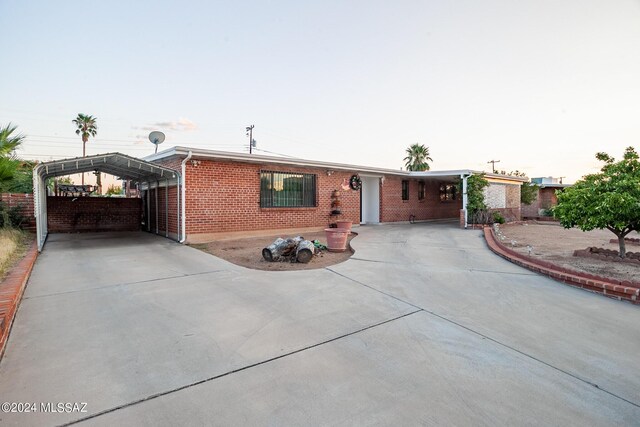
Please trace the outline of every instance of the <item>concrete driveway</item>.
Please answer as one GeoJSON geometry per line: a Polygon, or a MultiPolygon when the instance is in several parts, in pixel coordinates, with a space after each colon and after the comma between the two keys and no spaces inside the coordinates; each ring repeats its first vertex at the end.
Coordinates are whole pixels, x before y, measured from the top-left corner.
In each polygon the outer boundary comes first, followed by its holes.
{"type": "Polygon", "coordinates": [[[426,224],[361,227],[352,243],[357,252],[349,261],[326,269],[296,272],[270,272],[247,270],[191,248],[144,233],[121,234],[52,235],[37,262],[16,319],[0,370],[0,401],[36,404],[37,413],[0,413],[1,425],[58,425],[77,422],[83,425],[260,425],[353,424],[410,425],[640,425],[640,307],[565,286],[504,261],[487,250],[479,232],[460,230],[450,224],[426,224]],[[41,410],[61,403],[87,403],[54,413],[41,410]]]}

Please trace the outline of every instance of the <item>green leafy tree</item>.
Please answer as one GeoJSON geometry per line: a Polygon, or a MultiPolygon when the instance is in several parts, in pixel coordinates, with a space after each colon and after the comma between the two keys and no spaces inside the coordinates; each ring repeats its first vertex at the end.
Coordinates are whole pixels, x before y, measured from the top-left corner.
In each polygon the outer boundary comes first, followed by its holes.
{"type": "Polygon", "coordinates": [[[433,162],[432,158],[430,157],[429,148],[421,144],[413,144],[406,149],[407,157],[404,158],[405,166],[408,171],[425,171],[430,169],[428,162],[433,162]]]}
{"type": "Polygon", "coordinates": [[[595,229],[607,229],[618,237],[620,257],[625,257],[626,251],[624,237],[633,231],[640,231],[640,163],[638,154],[633,147],[628,147],[624,153],[623,159],[618,161],[604,152],[596,153],[596,158],[605,163],[599,173],[587,175],[570,187],[565,189],[561,192],[557,192],[558,203],[554,210],[554,214],[565,228],[577,227],[585,232],[595,229]]]}
{"type": "MultiPolygon", "coordinates": [[[[79,113],[77,117],[71,121],[77,126],[76,134],[81,136],[83,144],[83,157],[87,156],[86,155],[86,144],[90,137],[95,137],[98,129],[96,124],[97,118],[92,116],[79,113]]],[[[82,174],[82,183],[84,186],[84,174],[82,174]]]]}
{"type": "Polygon", "coordinates": [[[119,195],[122,194],[122,187],[117,185],[112,184],[111,186],[110,184],[105,194],[107,196],[119,195]]]}
{"type": "Polygon", "coordinates": [[[485,202],[484,189],[489,186],[489,183],[482,173],[478,175],[472,175],[467,178],[467,210],[469,214],[473,215],[480,211],[488,210],[488,208],[485,202]]]}
{"type": "Polygon", "coordinates": [[[521,187],[521,194],[520,199],[522,204],[530,205],[537,199],[539,186],[537,184],[530,182],[524,182],[521,187]]]}

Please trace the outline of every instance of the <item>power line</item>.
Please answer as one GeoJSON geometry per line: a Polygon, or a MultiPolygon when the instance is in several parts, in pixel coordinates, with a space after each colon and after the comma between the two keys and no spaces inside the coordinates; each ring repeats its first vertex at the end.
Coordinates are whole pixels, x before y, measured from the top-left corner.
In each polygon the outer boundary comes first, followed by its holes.
{"type": "Polygon", "coordinates": [[[274,152],[266,150],[254,148],[254,150],[268,153],[278,155],[285,157],[292,158],[296,158],[296,157],[285,154],[279,153],[274,152]]]}

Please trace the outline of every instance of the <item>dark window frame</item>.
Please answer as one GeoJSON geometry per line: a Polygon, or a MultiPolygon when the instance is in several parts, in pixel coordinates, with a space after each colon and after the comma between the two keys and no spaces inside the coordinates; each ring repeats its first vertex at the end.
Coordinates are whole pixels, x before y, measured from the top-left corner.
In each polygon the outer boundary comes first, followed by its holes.
{"type": "Polygon", "coordinates": [[[317,207],[317,175],[305,173],[285,171],[261,170],[259,174],[260,180],[260,208],[306,208],[317,207]],[[288,185],[292,187],[288,192],[284,187],[287,185],[286,180],[290,180],[288,185]],[[297,178],[299,182],[293,180],[297,178]],[[279,185],[282,188],[278,190],[279,185]]]}
{"type": "Polygon", "coordinates": [[[441,184],[439,188],[439,196],[441,202],[450,202],[458,200],[458,190],[456,184],[441,184]]]}
{"type": "Polygon", "coordinates": [[[409,200],[409,181],[407,180],[402,180],[402,200],[405,201],[409,200]]]}
{"type": "Polygon", "coordinates": [[[419,181],[418,186],[418,200],[423,200],[425,199],[426,187],[426,183],[423,181],[419,181]]]}

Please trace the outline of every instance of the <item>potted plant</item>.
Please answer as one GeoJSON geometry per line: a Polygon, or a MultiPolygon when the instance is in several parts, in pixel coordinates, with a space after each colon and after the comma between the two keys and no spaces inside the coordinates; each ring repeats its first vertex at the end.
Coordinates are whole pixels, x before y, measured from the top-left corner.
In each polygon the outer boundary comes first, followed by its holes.
{"type": "Polygon", "coordinates": [[[326,228],[325,233],[327,240],[327,250],[331,252],[343,252],[346,250],[349,231],[339,228],[326,228]]]}

